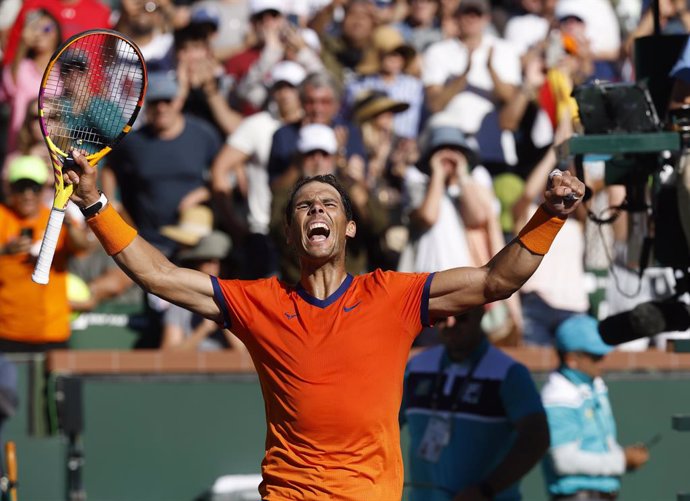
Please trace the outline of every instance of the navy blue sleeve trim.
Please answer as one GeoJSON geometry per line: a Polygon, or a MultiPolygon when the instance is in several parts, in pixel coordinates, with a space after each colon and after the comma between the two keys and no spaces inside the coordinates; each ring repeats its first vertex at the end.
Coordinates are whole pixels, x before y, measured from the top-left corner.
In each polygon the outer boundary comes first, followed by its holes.
{"type": "Polygon", "coordinates": [[[420,310],[421,316],[421,324],[426,327],[431,326],[429,315],[429,300],[431,283],[435,274],[436,273],[430,273],[427,278],[424,285],[421,301],[421,306],[420,310]]]}
{"type": "Polygon", "coordinates": [[[232,325],[229,313],[226,302],[219,284],[218,282],[218,278],[214,276],[211,276],[211,279],[214,292],[214,299],[216,303],[219,307],[221,311],[223,317],[224,323],[224,328],[231,329],[232,325]]]}

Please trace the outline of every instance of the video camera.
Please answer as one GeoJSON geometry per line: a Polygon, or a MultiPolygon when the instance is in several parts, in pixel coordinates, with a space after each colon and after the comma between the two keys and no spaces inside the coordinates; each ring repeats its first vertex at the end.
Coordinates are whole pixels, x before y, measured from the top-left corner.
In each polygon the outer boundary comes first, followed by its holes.
{"type": "Polygon", "coordinates": [[[676,278],[675,293],[664,301],[670,305],[642,303],[638,308],[620,315],[640,328],[621,328],[620,318],[602,320],[602,330],[609,326],[614,337],[627,330],[629,336],[632,331],[650,336],[655,334],[658,326],[690,327],[690,309],[677,305],[681,296],[690,291],[690,231],[681,224],[681,211],[690,214],[690,203],[678,197],[680,179],[679,162],[690,162],[690,105],[668,111],[673,81],[668,75],[685,47],[687,36],[651,36],[636,40],[636,73],[638,81],[634,83],[614,83],[597,81],[574,88],[573,95],[578,104],[583,133],[569,140],[568,150],[575,158],[577,175],[587,183],[582,160],[586,154],[607,154],[604,171],[604,182],[608,185],[625,185],[626,201],[614,211],[614,216],[604,219],[590,212],[590,218],[599,224],[611,223],[617,214],[628,213],[628,262],[636,262],[640,279],[648,266],[672,268],[676,278]]]}

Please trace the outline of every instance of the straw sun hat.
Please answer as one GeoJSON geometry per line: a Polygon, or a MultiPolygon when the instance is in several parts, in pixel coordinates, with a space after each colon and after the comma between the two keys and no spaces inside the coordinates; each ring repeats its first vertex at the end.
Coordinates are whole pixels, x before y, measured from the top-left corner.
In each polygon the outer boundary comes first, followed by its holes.
{"type": "Polygon", "coordinates": [[[380,26],[373,32],[371,46],[365,53],[361,61],[356,69],[359,74],[367,75],[378,73],[380,69],[381,56],[395,52],[399,53],[405,59],[405,65],[408,66],[415,57],[416,53],[415,49],[411,46],[406,44],[400,32],[394,28],[389,26],[380,26]]]}
{"type": "Polygon", "coordinates": [[[368,121],[385,112],[399,113],[409,109],[409,104],[404,102],[391,99],[384,91],[371,90],[365,91],[358,95],[355,101],[353,109],[353,114],[355,121],[361,124],[368,121]]]}
{"type": "Polygon", "coordinates": [[[173,241],[189,246],[193,246],[199,243],[202,238],[211,234],[213,227],[213,215],[211,209],[205,206],[196,206],[185,209],[181,212],[178,225],[169,225],[161,227],[160,233],[173,241]]]}

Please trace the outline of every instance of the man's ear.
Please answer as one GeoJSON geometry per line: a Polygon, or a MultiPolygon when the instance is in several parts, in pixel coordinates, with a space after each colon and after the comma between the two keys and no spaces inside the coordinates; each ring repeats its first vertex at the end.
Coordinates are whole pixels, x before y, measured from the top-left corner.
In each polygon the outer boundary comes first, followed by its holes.
{"type": "Polygon", "coordinates": [[[346,236],[350,238],[354,238],[356,234],[356,224],[354,221],[350,221],[347,223],[346,232],[346,236]]]}

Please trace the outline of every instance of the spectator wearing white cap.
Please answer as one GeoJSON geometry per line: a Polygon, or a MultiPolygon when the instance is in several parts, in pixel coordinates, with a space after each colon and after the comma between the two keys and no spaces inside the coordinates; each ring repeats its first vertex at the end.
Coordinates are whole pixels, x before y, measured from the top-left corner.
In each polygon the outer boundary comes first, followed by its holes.
{"type": "Polygon", "coordinates": [[[333,127],[337,134],[339,147],[350,171],[357,171],[363,180],[366,167],[366,152],[363,142],[360,129],[351,121],[338,116],[341,99],[338,85],[334,78],[327,72],[309,74],[300,86],[300,98],[304,113],[302,120],[284,125],[276,131],[273,138],[269,160],[268,169],[271,185],[274,190],[280,186],[291,186],[298,176],[293,160],[296,153],[296,146],[300,128],[304,125],[316,123],[333,127]]]}
{"type": "Polygon", "coordinates": [[[213,163],[211,174],[215,201],[223,216],[220,221],[235,221],[234,228],[227,228],[237,243],[234,254],[243,264],[236,268],[242,270],[243,278],[260,278],[269,276],[277,272],[277,257],[272,241],[268,238],[271,202],[271,193],[267,168],[273,134],[283,124],[299,121],[302,116],[298,88],[306,76],[305,70],[297,62],[283,61],[273,67],[269,80],[270,98],[265,110],[244,119],[228,139],[213,163]],[[235,205],[239,197],[244,203],[241,209],[235,205]],[[233,196],[238,192],[240,197],[233,196]]]}
{"type": "MultiPolygon", "coordinates": [[[[336,132],[332,127],[322,124],[315,123],[303,125],[299,130],[296,142],[297,154],[295,167],[300,178],[307,177],[332,175],[336,176],[348,193],[352,202],[353,214],[357,227],[356,235],[348,243],[346,268],[352,274],[359,274],[371,268],[368,256],[372,245],[386,229],[388,222],[388,217],[376,198],[371,196],[363,178],[357,173],[350,171],[340,150],[336,132]]],[[[295,254],[291,252],[284,235],[284,211],[291,194],[292,186],[285,186],[274,189],[273,196],[270,230],[276,244],[280,251],[280,277],[289,283],[296,283],[299,279],[299,264],[295,254]]]]}
{"type": "Polygon", "coordinates": [[[250,19],[256,42],[249,48],[226,61],[226,71],[235,78],[237,85],[234,94],[239,103],[240,108],[246,115],[261,109],[267,99],[268,93],[264,83],[273,66],[288,57],[303,65],[307,71],[319,71],[323,66],[318,56],[306,42],[301,29],[288,23],[285,17],[285,4],[279,0],[250,0],[250,19]]]}
{"type": "Polygon", "coordinates": [[[520,54],[524,54],[532,47],[544,41],[548,34],[553,21],[555,0],[520,0],[521,13],[510,18],[507,22],[504,31],[504,38],[516,47],[520,54]]]}
{"type": "Polygon", "coordinates": [[[594,73],[591,78],[613,81],[620,79],[620,72],[618,66],[621,54],[620,24],[610,0],[559,0],[556,6],[555,14],[560,31],[575,38],[580,52],[588,49],[594,62],[594,73]]]}

